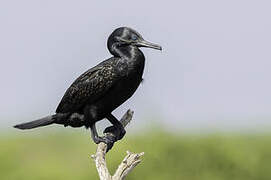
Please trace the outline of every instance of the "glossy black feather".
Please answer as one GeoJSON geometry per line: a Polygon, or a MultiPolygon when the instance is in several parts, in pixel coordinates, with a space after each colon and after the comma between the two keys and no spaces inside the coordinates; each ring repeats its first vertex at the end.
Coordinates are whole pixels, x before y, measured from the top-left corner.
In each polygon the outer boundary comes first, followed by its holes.
{"type": "Polygon", "coordinates": [[[81,112],[83,107],[88,104],[90,104],[96,101],[100,98],[104,96],[104,94],[122,78],[124,74],[127,74],[128,69],[128,65],[123,62],[118,58],[113,57],[107,60],[106,60],[94,67],[90,69],[77,78],[67,90],[64,95],[61,101],[56,110],[57,113],[64,113],[81,112]],[[125,68],[119,68],[123,66],[125,68]]]}

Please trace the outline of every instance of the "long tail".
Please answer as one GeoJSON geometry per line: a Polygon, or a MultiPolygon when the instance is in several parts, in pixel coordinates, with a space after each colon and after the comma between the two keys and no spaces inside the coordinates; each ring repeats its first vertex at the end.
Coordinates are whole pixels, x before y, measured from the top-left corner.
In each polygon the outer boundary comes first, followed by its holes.
{"type": "Polygon", "coordinates": [[[29,122],[24,123],[20,124],[14,126],[14,128],[23,129],[21,130],[27,129],[38,128],[36,127],[46,126],[54,123],[55,121],[54,116],[56,115],[51,115],[40,119],[29,122]]]}

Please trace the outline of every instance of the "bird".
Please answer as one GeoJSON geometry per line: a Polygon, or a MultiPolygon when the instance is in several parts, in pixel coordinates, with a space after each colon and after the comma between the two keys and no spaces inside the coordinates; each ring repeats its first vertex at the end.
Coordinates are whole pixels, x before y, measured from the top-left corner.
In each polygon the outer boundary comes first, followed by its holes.
{"type": "Polygon", "coordinates": [[[126,132],[119,120],[111,113],[113,111],[131,97],[139,86],[142,80],[145,63],[145,57],[143,53],[139,48],[144,47],[162,50],[161,46],[147,41],[134,29],[127,27],[119,27],[113,31],[107,40],[107,47],[109,51],[113,56],[103,61],[94,67],[89,69],[77,78],[66,91],[59,104],[56,109],[55,114],[37,120],[16,125],[14,127],[22,130],[29,129],[55,124],[64,124],[64,126],[69,125],[68,119],[74,114],[84,115],[84,125],[86,128],[90,128],[92,140],[97,144],[103,142],[108,144],[113,142],[109,139],[98,135],[95,123],[103,119],[108,119],[113,126],[110,127],[104,130],[109,131],[115,129],[119,131],[118,140],[122,139],[126,132]]]}

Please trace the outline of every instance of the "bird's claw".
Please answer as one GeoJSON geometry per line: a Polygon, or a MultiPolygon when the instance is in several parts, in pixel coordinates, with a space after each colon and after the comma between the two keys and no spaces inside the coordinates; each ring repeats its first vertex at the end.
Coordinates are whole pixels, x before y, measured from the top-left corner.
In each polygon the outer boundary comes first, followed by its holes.
{"type": "Polygon", "coordinates": [[[126,134],[126,130],[123,128],[118,128],[114,126],[109,126],[111,127],[107,127],[104,131],[103,133],[106,134],[104,133],[109,133],[113,134],[116,138],[116,140],[121,140],[124,136],[126,134]]]}
{"type": "Polygon", "coordinates": [[[112,149],[113,146],[115,142],[116,141],[114,136],[109,136],[111,135],[102,137],[104,143],[107,144],[107,148],[106,152],[107,152],[111,149],[112,149]]]}
{"type": "Polygon", "coordinates": [[[96,137],[94,141],[97,145],[98,144],[102,142],[106,144],[107,146],[107,151],[105,152],[108,152],[113,146],[116,140],[116,139],[115,137],[111,135],[107,135],[107,136],[100,137],[96,137]]]}

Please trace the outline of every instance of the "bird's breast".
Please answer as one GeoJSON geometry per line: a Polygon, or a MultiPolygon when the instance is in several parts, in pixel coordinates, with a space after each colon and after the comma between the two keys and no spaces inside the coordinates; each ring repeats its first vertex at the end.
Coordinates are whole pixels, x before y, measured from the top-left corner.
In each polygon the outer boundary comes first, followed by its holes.
{"type": "Polygon", "coordinates": [[[94,106],[95,105],[97,109],[97,113],[99,117],[104,118],[105,115],[111,112],[122,104],[133,95],[140,84],[142,80],[142,78],[144,67],[144,61],[141,60],[143,59],[139,59],[139,61],[133,60],[133,61],[122,58],[115,61],[113,68],[114,66],[114,73],[118,74],[118,77],[115,83],[107,92],[102,98],[95,102],[94,106]]]}

